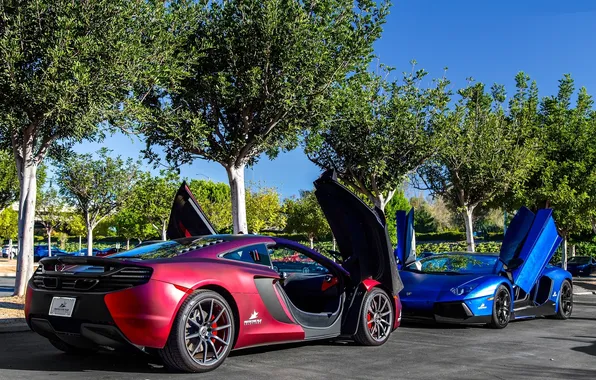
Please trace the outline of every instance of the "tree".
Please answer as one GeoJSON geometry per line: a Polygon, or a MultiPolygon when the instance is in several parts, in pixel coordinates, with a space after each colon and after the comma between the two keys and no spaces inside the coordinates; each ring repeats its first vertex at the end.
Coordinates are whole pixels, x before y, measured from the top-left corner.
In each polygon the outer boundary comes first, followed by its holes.
{"type": "Polygon", "coordinates": [[[330,235],[331,231],[327,221],[320,207],[313,191],[308,191],[300,190],[300,198],[290,198],[285,200],[283,209],[287,218],[286,231],[291,232],[305,234],[308,238],[310,243],[310,247],[314,249],[314,240],[330,235]]]}
{"type": "Polygon", "coordinates": [[[54,232],[62,227],[66,222],[65,211],[66,203],[55,188],[50,183],[50,187],[44,191],[41,191],[38,197],[36,215],[37,219],[43,226],[47,235],[48,249],[48,256],[51,256],[51,237],[54,232]]]}
{"type": "Polygon", "coordinates": [[[127,205],[116,214],[114,218],[114,222],[118,235],[124,237],[126,240],[126,250],[130,250],[130,240],[136,238],[140,242],[149,238],[155,235],[155,230],[152,225],[147,224],[143,210],[131,205],[127,205]]]}
{"type": "Polygon", "coordinates": [[[231,231],[232,222],[231,201],[230,186],[221,182],[215,182],[208,180],[202,180],[192,179],[188,184],[193,194],[208,218],[218,232],[231,231]]]}
{"type": "Polygon", "coordinates": [[[252,233],[260,233],[263,229],[278,230],[282,230],[285,226],[285,219],[283,213],[279,195],[275,188],[259,186],[253,188],[249,188],[246,198],[248,231],[252,233]]]}
{"type": "Polygon", "coordinates": [[[162,240],[166,240],[167,227],[173,200],[177,190],[180,185],[180,179],[178,175],[174,173],[166,171],[162,171],[159,176],[153,176],[149,173],[141,173],[140,177],[133,191],[133,195],[130,202],[132,207],[142,212],[146,224],[152,226],[155,230],[161,236],[162,240]]]}
{"type": "Polygon", "coordinates": [[[280,151],[294,148],[307,120],[315,118],[326,102],[331,84],[341,79],[357,65],[370,59],[373,43],[380,35],[382,25],[388,12],[388,4],[369,0],[305,0],[232,0],[223,2],[198,3],[192,9],[194,22],[186,35],[179,35],[178,48],[187,54],[180,61],[188,76],[179,81],[172,80],[169,86],[154,91],[144,102],[151,110],[142,121],[140,130],[147,138],[147,156],[156,159],[151,147],[158,145],[165,149],[166,159],[176,165],[200,158],[220,163],[226,170],[230,184],[234,233],[247,232],[244,174],[245,166],[254,164],[263,153],[273,159],[280,151]]]}
{"type": "Polygon", "coordinates": [[[74,213],[69,213],[66,219],[66,223],[65,228],[70,234],[74,236],[78,236],[79,240],[79,244],[78,251],[81,252],[82,248],[82,236],[86,233],[86,229],[85,222],[81,216],[81,215],[74,213]]]}
{"type": "MultiPolygon", "coordinates": [[[[566,265],[567,253],[567,241],[571,233],[578,233],[593,228],[596,212],[596,145],[596,113],[593,109],[593,99],[583,87],[577,92],[576,104],[572,105],[572,98],[575,91],[575,85],[571,75],[565,75],[559,82],[558,94],[546,97],[540,103],[539,111],[534,105],[531,116],[536,120],[535,134],[539,137],[540,145],[534,172],[520,192],[522,202],[534,209],[549,207],[554,210],[554,217],[560,232],[564,239],[563,246],[563,265],[566,265]]],[[[538,103],[536,99],[532,103],[538,103]]]]}
{"type": "Polygon", "coordinates": [[[165,34],[154,31],[163,18],[158,16],[171,8],[161,2],[148,2],[140,0],[96,0],[92,1],[46,0],[31,1],[5,0],[0,3],[0,146],[13,152],[19,181],[19,257],[15,290],[15,295],[23,295],[27,283],[33,272],[33,234],[36,199],[36,170],[49,153],[58,153],[76,142],[95,136],[99,128],[121,111],[120,104],[129,97],[136,81],[143,77],[149,77],[143,81],[159,82],[160,60],[169,55],[159,54],[164,50],[169,50],[171,45],[163,42],[151,43],[165,34]]]}
{"type": "Polygon", "coordinates": [[[65,161],[57,164],[57,175],[62,194],[75,204],[86,225],[87,235],[87,255],[92,256],[93,230],[104,218],[114,214],[131,195],[138,176],[138,164],[129,159],[125,161],[118,156],[114,159],[108,155],[108,150],[104,148],[98,152],[98,159],[94,159],[91,154],[71,154],[65,161]]]}
{"type": "Polygon", "coordinates": [[[424,70],[414,70],[404,74],[402,85],[398,81],[388,82],[383,76],[367,72],[358,72],[344,83],[335,86],[330,102],[329,113],[323,122],[308,134],[306,142],[306,152],[310,160],[318,166],[325,169],[335,169],[341,180],[368,197],[373,205],[383,210],[407,176],[411,173],[437,150],[434,138],[434,125],[443,115],[449,100],[449,95],[445,88],[449,83],[445,79],[437,80],[433,88],[421,89],[421,83],[426,74],[424,70]]]}
{"type": "Polygon", "coordinates": [[[11,251],[9,251],[9,258],[12,258],[13,239],[17,238],[18,228],[18,213],[10,208],[5,208],[0,214],[0,236],[4,239],[8,239],[8,244],[11,251]]]}
{"type": "Polygon", "coordinates": [[[465,223],[467,247],[470,252],[475,251],[473,218],[475,209],[480,205],[492,201],[500,195],[519,186],[527,178],[533,163],[535,146],[532,138],[526,138],[530,134],[523,126],[509,122],[503,109],[505,97],[504,87],[495,84],[491,89],[491,94],[486,94],[484,84],[470,82],[467,87],[459,90],[460,99],[453,110],[449,113],[441,128],[441,135],[445,142],[436,156],[420,168],[418,175],[421,180],[419,187],[430,191],[433,196],[443,198],[454,212],[461,214],[465,223]]]}
{"type": "Polygon", "coordinates": [[[385,208],[386,222],[389,235],[392,244],[397,244],[396,223],[396,212],[399,210],[409,211],[411,208],[410,203],[406,197],[404,191],[400,189],[398,189],[385,208]]]}

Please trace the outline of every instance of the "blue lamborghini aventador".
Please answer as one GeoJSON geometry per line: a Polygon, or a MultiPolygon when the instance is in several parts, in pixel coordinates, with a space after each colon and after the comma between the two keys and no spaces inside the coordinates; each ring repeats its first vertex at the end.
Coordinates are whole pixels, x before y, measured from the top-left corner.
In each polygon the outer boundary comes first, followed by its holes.
{"type": "Polygon", "coordinates": [[[573,304],[572,277],[570,273],[560,268],[548,265],[561,241],[550,209],[542,209],[535,214],[525,207],[517,212],[507,230],[500,253],[488,254],[453,253],[439,254],[416,261],[413,248],[413,210],[407,215],[403,212],[397,214],[398,245],[396,252],[404,288],[400,293],[403,309],[402,318],[428,319],[446,323],[481,323],[496,328],[505,328],[510,320],[541,316],[551,316],[558,319],[566,319],[571,316],[573,304]]]}

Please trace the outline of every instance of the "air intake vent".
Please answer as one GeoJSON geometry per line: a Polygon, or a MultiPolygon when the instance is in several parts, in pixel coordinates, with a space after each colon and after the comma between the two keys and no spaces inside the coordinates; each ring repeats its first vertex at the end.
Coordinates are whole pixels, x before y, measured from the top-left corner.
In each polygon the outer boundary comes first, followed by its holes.
{"type": "Polygon", "coordinates": [[[120,290],[144,284],[148,282],[152,274],[152,268],[146,267],[125,267],[112,270],[107,273],[71,272],[67,273],[55,272],[46,272],[41,267],[36,270],[32,279],[34,286],[39,289],[58,290],[80,292],[108,292],[120,290]]]}

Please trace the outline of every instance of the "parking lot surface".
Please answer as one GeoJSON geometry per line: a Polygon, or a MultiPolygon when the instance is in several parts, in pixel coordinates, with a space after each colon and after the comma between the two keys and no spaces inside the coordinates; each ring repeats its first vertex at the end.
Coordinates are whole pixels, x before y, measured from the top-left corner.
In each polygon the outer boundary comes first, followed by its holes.
{"type": "Polygon", "coordinates": [[[57,352],[46,340],[31,332],[0,334],[0,380],[73,379],[266,379],[530,379],[596,379],[596,295],[576,296],[573,317],[567,321],[541,319],[513,322],[505,330],[494,330],[482,327],[471,327],[405,324],[394,333],[388,343],[380,347],[360,347],[347,342],[323,342],[299,345],[287,345],[234,352],[218,370],[205,374],[170,374],[156,362],[151,364],[145,356],[102,353],[89,357],[75,357],[57,352]]]}

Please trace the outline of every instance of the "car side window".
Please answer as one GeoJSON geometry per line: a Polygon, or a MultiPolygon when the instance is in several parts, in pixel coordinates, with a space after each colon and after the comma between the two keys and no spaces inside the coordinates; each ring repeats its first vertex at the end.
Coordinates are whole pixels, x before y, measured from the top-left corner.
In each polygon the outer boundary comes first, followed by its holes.
{"type": "Polygon", "coordinates": [[[329,273],[328,269],[324,267],[315,261],[301,253],[290,248],[282,246],[275,246],[270,248],[270,253],[273,269],[279,272],[293,273],[293,272],[322,274],[323,273],[329,273]]]}
{"type": "Polygon", "coordinates": [[[263,265],[270,267],[271,263],[270,257],[265,245],[261,244],[257,244],[234,250],[223,255],[224,258],[239,261],[263,265]]]}

